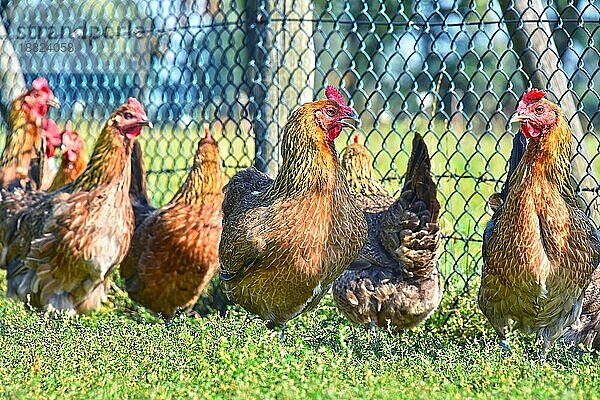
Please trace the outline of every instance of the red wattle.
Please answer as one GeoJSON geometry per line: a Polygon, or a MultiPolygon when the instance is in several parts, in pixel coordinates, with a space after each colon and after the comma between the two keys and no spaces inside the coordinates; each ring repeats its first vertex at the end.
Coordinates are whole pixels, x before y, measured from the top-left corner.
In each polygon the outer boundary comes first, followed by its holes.
{"type": "Polygon", "coordinates": [[[135,126],[125,131],[125,136],[129,139],[133,139],[140,135],[141,133],[142,127],[140,126],[135,126]]]}
{"type": "Polygon", "coordinates": [[[532,127],[528,122],[525,122],[521,123],[521,129],[524,135],[527,139],[538,137],[540,135],[541,131],[532,127]]]}
{"type": "Polygon", "coordinates": [[[334,141],[340,134],[342,129],[341,125],[335,125],[328,130],[327,135],[329,139],[329,140],[334,141]]]}

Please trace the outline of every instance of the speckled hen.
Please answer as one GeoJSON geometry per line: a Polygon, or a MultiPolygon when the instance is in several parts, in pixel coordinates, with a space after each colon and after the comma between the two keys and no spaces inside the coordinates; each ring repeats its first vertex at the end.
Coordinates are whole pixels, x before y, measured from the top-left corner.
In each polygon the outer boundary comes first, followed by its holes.
{"type": "Polygon", "coordinates": [[[436,187],[430,175],[430,162],[426,146],[421,136],[415,132],[412,151],[404,179],[404,185],[398,200],[394,199],[375,178],[372,164],[373,160],[367,148],[359,143],[357,134],[354,142],[346,149],[342,161],[350,186],[365,214],[369,226],[367,242],[359,255],[333,284],[333,294],[336,305],[349,320],[372,328],[376,326],[397,330],[416,326],[428,318],[438,307],[442,297],[438,258],[439,234],[439,203],[436,197],[436,187]]]}
{"type": "Polygon", "coordinates": [[[231,300],[267,321],[269,327],[284,327],[287,321],[316,306],[333,281],[358,254],[365,241],[367,228],[365,218],[351,194],[333,142],[344,126],[351,126],[347,119],[357,119],[356,113],[346,105],[337,89],[329,86],[326,90],[327,99],[304,104],[292,112],[285,126],[281,145],[282,163],[275,181],[252,167],[235,175],[224,189],[223,216],[223,230],[219,251],[221,263],[221,282],[225,292],[231,300]]]}
{"type": "Polygon", "coordinates": [[[207,129],[204,138],[199,141],[192,168],[186,180],[170,202],[147,216],[136,230],[132,242],[131,249],[119,269],[127,291],[132,299],[166,318],[170,318],[178,309],[189,310],[194,306],[204,288],[218,269],[218,247],[221,231],[221,209],[225,179],[216,143],[207,129]]]}
{"type": "Polygon", "coordinates": [[[520,150],[524,142],[515,138],[508,184],[501,197],[494,200],[496,211],[485,229],[483,251],[484,263],[478,300],[480,307],[502,340],[502,346],[506,348],[506,338],[511,322],[524,333],[536,333],[540,342],[540,355],[544,357],[547,349],[554,343],[581,313],[583,294],[599,261],[600,243],[593,224],[578,206],[570,180],[571,131],[563,113],[557,105],[546,99],[543,91],[533,89],[525,93],[512,120],[520,123],[522,132],[528,141],[525,150],[520,150]]]}
{"type": "Polygon", "coordinates": [[[104,295],[106,277],[127,253],[133,230],[133,214],[128,194],[130,179],[130,159],[133,141],[140,134],[143,127],[151,125],[142,106],[136,99],[131,98],[111,115],[98,138],[88,167],[74,182],[53,193],[44,194],[37,203],[20,211],[11,220],[11,229],[7,234],[7,251],[5,255],[7,266],[7,289],[9,297],[16,297],[34,306],[71,313],[81,313],[99,308],[104,295]]]}

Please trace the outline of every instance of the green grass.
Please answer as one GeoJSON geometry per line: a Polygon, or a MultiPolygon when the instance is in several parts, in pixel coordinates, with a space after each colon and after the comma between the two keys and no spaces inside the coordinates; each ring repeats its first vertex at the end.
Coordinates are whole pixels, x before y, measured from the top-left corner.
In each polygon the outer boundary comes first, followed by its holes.
{"type": "MultiPolygon", "coordinates": [[[[503,359],[494,334],[476,306],[475,295],[478,286],[483,224],[489,219],[485,207],[487,197],[499,188],[499,184],[482,179],[460,178],[465,175],[502,178],[506,169],[506,157],[510,153],[511,137],[505,134],[500,141],[490,135],[482,137],[468,132],[459,136],[442,124],[423,119],[367,131],[366,145],[375,156],[375,165],[390,192],[397,192],[410,150],[413,131],[423,132],[432,156],[432,168],[439,181],[442,232],[449,237],[442,242],[441,267],[447,285],[443,304],[424,327],[395,336],[382,331],[376,338],[341,318],[328,296],[315,312],[300,316],[289,324],[285,344],[261,322],[234,308],[224,319],[214,315],[201,319],[179,319],[167,325],[130,301],[124,293],[111,294],[109,306],[94,314],[70,318],[33,313],[20,303],[0,297],[0,396],[8,398],[276,398],[291,399],[384,398],[600,398],[600,360],[593,354],[578,355],[559,346],[552,349],[548,363],[539,363],[531,340],[515,335],[511,357],[503,359]]],[[[186,172],[202,128],[197,124],[186,129],[172,126],[160,126],[140,137],[149,172],[149,191],[155,205],[164,204],[177,189],[186,172]]],[[[230,177],[236,172],[235,165],[250,165],[255,150],[249,126],[229,122],[212,126],[230,177]]],[[[75,122],[81,132],[95,132],[99,127],[75,122]]],[[[343,149],[350,137],[338,139],[338,149],[343,149]]],[[[85,137],[89,148],[93,145],[93,134],[85,137]]],[[[597,142],[585,146],[597,148],[597,142]]],[[[5,285],[0,278],[0,292],[5,285]]]]}
{"type": "Polygon", "coordinates": [[[315,311],[289,322],[284,345],[280,342],[277,334],[265,328],[263,323],[234,308],[224,319],[213,314],[203,319],[177,319],[168,325],[132,304],[123,293],[111,296],[111,305],[94,314],[75,317],[53,316],[35,313],[16,301],[0,298],[0,396],[8,398],[48,399],[59,398],[162,398],[327,399],[350,398],[406,399],[419,398],[598,398],[600,391],[600,362],[591,354],[576,355],[559,346],[552,350],[549,361],[545,364],[538,362],[532,343],[518,336],[514,337],[512,355],[504,359],[492,333],[480,314],[474,314],[472,301],[468,300],[454,311],[446,301],[442,313],[433,318],[426,327],[396,335],[381,331],[376,337],[369,336],[362,327],[352,326],[339,315],[327,297],[315,311]],[[460,314],[469,315],[468,324],[463,325],[460,314]],[[443,314],[453,315],[449,322],[444,324],[443,314]]]}

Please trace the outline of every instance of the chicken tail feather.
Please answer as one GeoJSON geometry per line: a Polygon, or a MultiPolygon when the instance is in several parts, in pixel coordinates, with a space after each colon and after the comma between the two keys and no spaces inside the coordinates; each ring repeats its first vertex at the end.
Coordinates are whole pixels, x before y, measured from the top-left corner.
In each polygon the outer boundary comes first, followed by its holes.
{"type": "Polygon", "coordinates": [[[143,155],[139,141],[135,140],[132,153],[131,172],[131,184],[129,193],[135,217],[135,229],[144,221],[146,217],[152,210],[147,192],[146,179],[146,171],[144,165],[143,155]]]}
{"type": "Polygon", "coordinates": [[[513,146],[509,160],[509,166],[508,171],[507,178],[503,186],[501,193],[501,198],[503,202],[506,200],[508,193],[510,180],[513,174],[524,154],[526,149],[526,140],[524,135],[520,132],[514,136],[513,141],[513,146]]]}
{"type": "Polygon", "coordinates": [[[420,275],[429,273],[434,270],[437,260],[436,250],[439,242],[439,217],[440,205],[436,196],[436,187],[431,177],[430,166],[430,160],[426,145],[421,135],[415,133],[412,152],[404,179],[405,183],[399,199],[384,213],[381,223],[380,239],[384,247],[390,255],[404,265],[407,270],[415,272],[421,271],[420,275]]]}

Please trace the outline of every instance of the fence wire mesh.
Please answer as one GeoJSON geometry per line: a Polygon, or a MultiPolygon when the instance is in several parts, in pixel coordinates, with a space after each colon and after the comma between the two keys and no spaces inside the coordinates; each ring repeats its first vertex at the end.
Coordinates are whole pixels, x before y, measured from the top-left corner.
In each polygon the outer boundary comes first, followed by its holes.
{"type": "MultiPolygon", "coordinates": [[[[288,115],[297,105],[321,96],[327,83],[341,87],[361,117],[365,144],[373,154],[375,167],[388,188],[397,194],[409,155],[412,132],[424,133],[431,155],[433,171],[443,209],[441,263],[447,291],[457,298],[473,294],[469,289],[477,287],[481,261],[482,230],[487,219],[486,198],[503,184],[514,129],[507,122],[524,90],[532,86],[543,87],[561,104],[575,132],[574,174],[589,211],[595,217],[600,141],[593,131],[600,120],[600,56],[597,44],[600,40],[600,2],[577,0],[544,1],[358,0],[335,1],[276,0],[106,0],[58,2],[47,0],[1,0],[0,55],[3,107],[37,76],[45,76],[63,104],[56,119],[63,122],[70,118],[91,147],[95,134],[113,109],[131,95],[141,98],[157,128],[141,139],[149,172],[149,189],[156,206],[165,202],[177,189],[184,175],[203,124],[208,123],[218,142],[229,175],[252,164],[273,174],[279,162],[278,143],[288,115]]],[[[345,147],[338,139],[338,149],[345,147]]]]}

